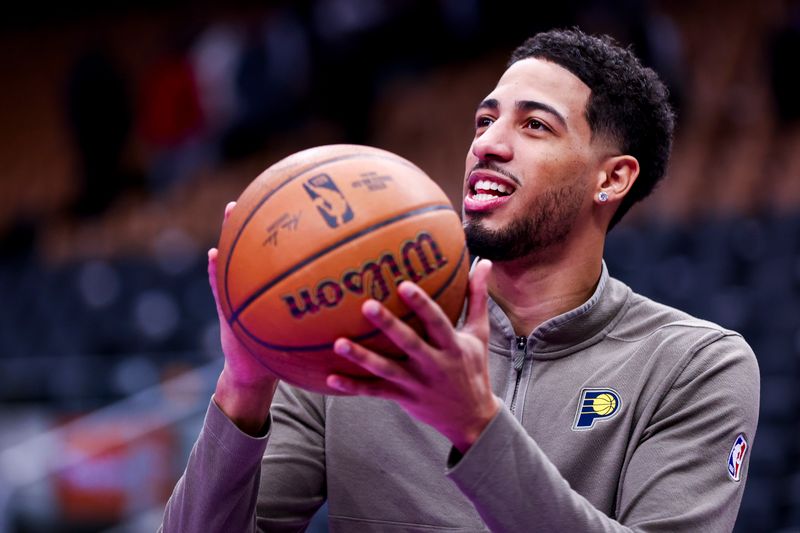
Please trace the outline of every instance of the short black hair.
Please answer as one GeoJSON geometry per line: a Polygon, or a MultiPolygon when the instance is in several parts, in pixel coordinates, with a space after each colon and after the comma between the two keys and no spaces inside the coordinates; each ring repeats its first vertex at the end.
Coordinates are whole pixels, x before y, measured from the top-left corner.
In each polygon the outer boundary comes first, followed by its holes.
{"type": "Polygon", "coordinates": [[[537,34],[527,40],[513,52],[507,66],[525,58],[538,58],[554,63],[568,70],[586,84],[591,90],[586,109],[586,117],[593,135],[603,135],[618,144],[623,153],[631,155],[640,162],[640,175],[620,204],[609,225],[609,230],[616,225],[633,204],[649,195],[661,179],[665,176],[672,145],[675,116],[669,101],[669,90],[653,70],[644,66],[630,49],[621,46],[612,37],[588,35],[577,28],[553,30],[537,34]]]}

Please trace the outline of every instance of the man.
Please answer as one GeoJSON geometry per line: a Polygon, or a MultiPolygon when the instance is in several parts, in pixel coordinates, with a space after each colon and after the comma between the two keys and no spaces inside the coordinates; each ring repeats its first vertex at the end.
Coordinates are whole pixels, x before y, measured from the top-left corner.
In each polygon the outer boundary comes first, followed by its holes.
{"type": "MultiPolygon", "coordinates": [[[[758,370],[753,353],[738,334],[648,300],[609,276],[601,257],[606,233],[634,202],[646,196],[665,172],[674,122],[663,84],[626,49],[575,30],[538,34],[515,51],[506,72],[477,109],[473,142],[467,156],[464,189],[464,224],[470,251],[481,258],[473,267],[465,319],[457,330],[418,286],[406,281],[397,290],[427,326],[425,341],[375,301],[365,303],[362,313],[409,355],[406,361],[385,358],[343,338],[336,341],[334,351],[371,371],[373,378],[329,375],[328,384],[346,395],[325,397],[280,384],[237,343],[223,318],[221,322],[225,366],[188,466],[166,509],[164,531],[299,530],[327,498],[331,529],[343,531],[481,531],[723,531],[732,529],[743,490],[758,411],[758,370]]],[[[214,289],[215,250],[209,254],[211,284],[214,289]]]]}

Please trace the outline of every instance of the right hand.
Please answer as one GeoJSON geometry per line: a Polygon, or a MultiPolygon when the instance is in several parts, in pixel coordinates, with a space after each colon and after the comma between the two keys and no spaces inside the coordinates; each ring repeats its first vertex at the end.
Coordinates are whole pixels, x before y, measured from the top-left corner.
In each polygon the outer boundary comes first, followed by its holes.
{"type": "MultiPolygon", "coordinates": [[[[244,344],[236,337],[221,308],[217,284],[217,262],[218,250],[212,247],[208,253],[208,270],[209,282],[215,302],[220,326],[220,339],[225,360],[223,369],[216,387],[214,399],[222,411],[244,431],[253,435],[261,429],[266,420],[273,395],[279,379],[256,359],[244,344]]],[[[231,201],[225,208],[223,224],[227,221],[236,203],[231,201]]]]}

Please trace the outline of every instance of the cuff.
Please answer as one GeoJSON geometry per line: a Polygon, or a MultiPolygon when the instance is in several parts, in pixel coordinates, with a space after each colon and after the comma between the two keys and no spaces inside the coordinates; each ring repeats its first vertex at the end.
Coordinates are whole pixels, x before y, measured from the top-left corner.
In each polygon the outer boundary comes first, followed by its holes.
{"type": "Polygon", "coordinates": [[[215,402],[212,397],[206,415],[203,431],[207,433],[228,455],[245,459],[256,456],[260,459],[266,448],[272,424],[272,415],[270,414],[262,430],[262,436],[254,437],[240,430],[222,411],[215,402]]]}
{"type": "Polygon", "coordinates": [[[509,437],[516,431],[517,421],[506,408],[501,406],[497,413],[470,448],[463,455],[453,447],[448,459],[446,475],[459,486],[465,488],[478,485],[483,477],[492,470],[492,464],[500,457],[504,455],[503,451],[508,447],[513,440],[509,437]]]}

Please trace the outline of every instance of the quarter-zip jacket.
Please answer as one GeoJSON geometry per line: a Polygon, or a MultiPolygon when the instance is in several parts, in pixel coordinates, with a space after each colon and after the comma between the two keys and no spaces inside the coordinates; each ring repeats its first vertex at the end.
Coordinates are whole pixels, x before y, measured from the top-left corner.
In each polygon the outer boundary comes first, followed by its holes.
{"type": "Polygon", "coordinates": [[[323,396],[282,384],[272,406],[267,435],[258,439],[241,433],[211,401],[204,426],[166,509],[163,531],[301,531],[317,508],[327,499],[330,531],[670,531],[728,531],[733,527],[747,474],[749,454],[757,424],[759,379],[755,356],[739,334],[644,298],[607,274],[605,266],[593,296],[580,307],[545,322],[527,337],[517,337],[506,314],[490,299],[489,369],[494,392],[506,404],[463,457],[434,429],[413,420],[393,402],[369,398],[323,396]]]}

